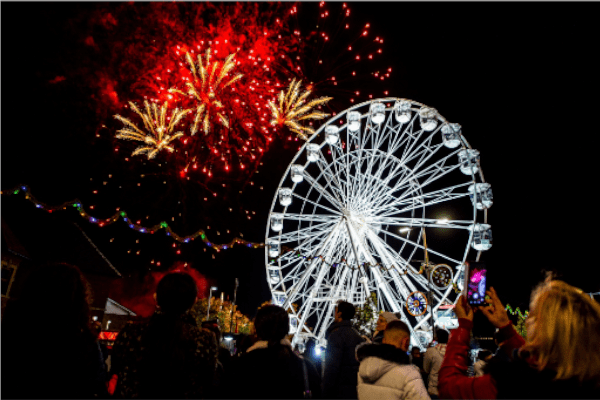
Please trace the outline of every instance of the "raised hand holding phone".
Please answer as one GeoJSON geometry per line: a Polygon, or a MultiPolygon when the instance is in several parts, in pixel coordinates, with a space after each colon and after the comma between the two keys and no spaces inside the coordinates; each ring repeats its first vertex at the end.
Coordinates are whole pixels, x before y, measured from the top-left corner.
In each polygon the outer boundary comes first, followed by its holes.
{"type": "Polygon", "coordinates": [[[496,328],[501,328],[505,326],[511,322],[508,316],[507,312],[505,308],[498,297],[494,288],[493,287],[485,293],[490,297],[485,299],[489,306],[482,306],[478,308],[488,319],[496,328]]]}
{"type": "Polygon", "coordinates": [[[467,301],[470,306],[480,306],[485,304],[485,294],[487,290],[487,269],[484,263],[480,262],[467,262],[466,277],[465,287],[467,295],[467,301]]]}
{"type": "Polygon", "coordinates": [[[474,309],[468,304],[466,294],[460,295],[460,297],[455,306],[454,310],[457,318],[465,318],[473,322],[474,309]]]}

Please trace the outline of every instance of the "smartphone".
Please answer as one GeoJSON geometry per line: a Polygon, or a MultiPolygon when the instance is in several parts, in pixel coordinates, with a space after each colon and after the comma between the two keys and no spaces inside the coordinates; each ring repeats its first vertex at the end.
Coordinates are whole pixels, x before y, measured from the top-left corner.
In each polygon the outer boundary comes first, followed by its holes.
{"type": "Polygon", "coordinates": [[[467,300],[469,305],[477,306],[486,305],[485,299],[487,288],[487,269],[484,263],[480,262],[467,262],[467,270],[465,276],[467,280],[464,285],[464,286],[467,291],[467,300]]]}

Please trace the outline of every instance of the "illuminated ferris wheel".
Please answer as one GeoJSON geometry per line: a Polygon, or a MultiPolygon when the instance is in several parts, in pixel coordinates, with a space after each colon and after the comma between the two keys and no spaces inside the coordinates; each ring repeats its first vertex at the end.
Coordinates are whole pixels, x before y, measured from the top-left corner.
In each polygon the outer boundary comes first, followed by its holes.
{"type": "Polygon", "coordinates": [[[481,251],[491,248],[491,229],[487,222],[487,209],[492,205],[492,192],[481,171],[478,151],[471,148],[462,134],[460,125],[448,122],[434,109],[409,99],[383,98],[356,105],[333,117],[316,132],[298,152],[285,172],[273,200],[265,239],[267,277],[275,303],[291,311],[291,331],[297,344],[311,337],[325,345],[325,332],[332,322],[335,305],[340,298],[361,307],[373,292],[377,298],[377,311],[393,311],[411,327],[413,345],[426,346],[431,339],[433,325],[443,326],[442,312],[454,303],[462,286],[464,261],[468,259],[479,259],[481,251]]]}

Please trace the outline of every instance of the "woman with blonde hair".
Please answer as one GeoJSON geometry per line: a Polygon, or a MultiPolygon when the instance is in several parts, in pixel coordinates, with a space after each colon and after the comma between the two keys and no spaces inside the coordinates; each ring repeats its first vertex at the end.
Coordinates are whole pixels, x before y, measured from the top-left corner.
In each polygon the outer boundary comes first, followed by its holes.
{"type": "Polygon", "coordinates": [[[439,375],[439,387],[440,398],[466,399],[483,398],[543,398],[547,399],[566,398],[600,398],[600,305],[580,290],[562,281],[552,281],[550,277],[532,291],[529,314],[526,322],[527,342],[517,333],[509,319],[506,311],[493,288],[487,293],[490,298],[488,306],[471,308],[463,295],[457,303],[455,310],[460,326],[453,331],[439,375]],[[466,364],[470,330],[473,324],[473,313],[479,309],[498,330],[500,349],[505,357],[493,357],[488,366],[489,373],[472,379],[466,376],[466,364]]]}

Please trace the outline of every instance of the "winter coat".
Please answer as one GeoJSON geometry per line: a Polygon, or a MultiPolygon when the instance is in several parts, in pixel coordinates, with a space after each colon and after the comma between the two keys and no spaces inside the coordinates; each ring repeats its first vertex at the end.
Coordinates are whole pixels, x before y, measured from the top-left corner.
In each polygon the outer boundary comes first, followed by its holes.
{"type": "Polygon", "coordinates": [[[357,399],[357,394],[356,389],[359,364],[355,355],[356,346],[364,341],[356,329],[353,329],[351,321],[343,321],[332,324],[326,333],[327,342],[327,346],[325,354],[323,370],[323,397],[328,398],[357,399]]]}
{"type": "Polygon", "coordinates": [[[510,323],[498,331],[499,340],[502,344],[500,352],[491,359],[485,369],[490,372],[480,377],[469,378],[465,376],[470,332],[472,328],[472,321],[460,317],[459,327],[452,332],[448,345],[446,355],[439,374],[439,390],[441,398],[454,399],[508,399],[512,398],[571,399],[578,398],[585,399],[600,398],[600,383],[591,381],[580,383],[574,379],[553,381],[556,372],[549,370],[539,371],[531,366],[532,360],[526,352],[517,351],[525,342],[510,323]]]}
{"type": "Polygon", "coordinates": [[[284,344],[267,345],[267,342],[259,341],[249,348],[245,354],[232,360],[230,377],[234,377],[230,382],[229,392],[222,398],[241,399],[301,399],[305,390],[304,374],[302,363],[306,363],[309,386],[313,398],[321,398],[320,377],[315,367],[310,361],[295,354],[288,342],[284,344]]]}
{"type": "Polygon", "coordinates": [[[385,344],[365,344],[358,347],[357,356],[360,361],[360,366],[358,376],[358,400],[372,400],[429,399],[428,395],[419,371],[417,367],[409,364],[409,356],[404,352],[391,345],[385,344]]]}
{"type": "Polygon", "coordinates": [[[446,350],[446,344],[439,344],[432,348],[428,348],[424,355],[423,368],[425,373],[429,374],[428,381],[428,393],[434,395],[438,395],[438,374],[442,364],[446,350]]]}
{"type": "Polygon", "coordinates": [[[129,323],[118,335],[112,350],[112,373],[118,375],[115,398],[204,398],[214,383],[217,362],[217,345],[214,333],[204,328],[198,327],[196,320],[189,311],[180,316],[173,316],[156,311],[148,322],[138,323],[129,323]]]}

